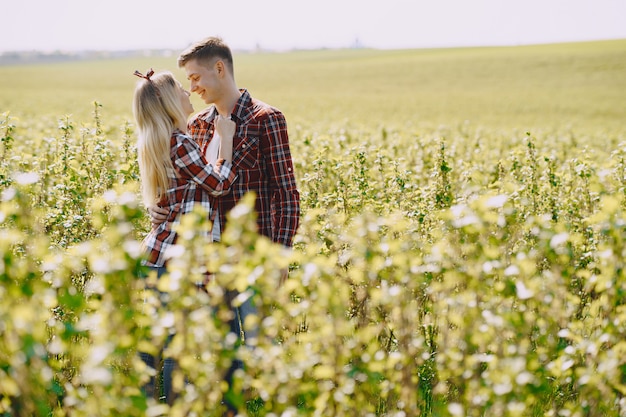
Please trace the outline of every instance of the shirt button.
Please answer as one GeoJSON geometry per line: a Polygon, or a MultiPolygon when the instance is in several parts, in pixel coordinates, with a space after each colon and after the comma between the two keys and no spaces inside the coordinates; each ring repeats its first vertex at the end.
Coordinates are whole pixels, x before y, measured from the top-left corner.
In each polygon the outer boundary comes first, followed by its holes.
{"type": "Polygon", "coordinates": [[[241,146],[243,147],[241,148],[244,148],[245,150],[246,146],[245,144],[241,146]]]}

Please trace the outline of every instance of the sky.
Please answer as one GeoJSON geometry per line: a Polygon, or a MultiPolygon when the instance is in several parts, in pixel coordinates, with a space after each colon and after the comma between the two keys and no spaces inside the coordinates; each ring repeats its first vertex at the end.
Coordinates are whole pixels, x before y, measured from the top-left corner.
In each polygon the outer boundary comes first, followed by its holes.
{"type": "Polygon", "coordinates": [[[222,0],[218,1],[180,0],[0,0],[0,53],[11,51],[45,51],[164,49],[182,50],[195,41],[214,35],[220,36],[234,49],[257,49],[277,50],[351,47],[357,45],[379,49],[514,45],[626,38],[626,0],[320,0],[312,1],[290,0],[222,0]]]}

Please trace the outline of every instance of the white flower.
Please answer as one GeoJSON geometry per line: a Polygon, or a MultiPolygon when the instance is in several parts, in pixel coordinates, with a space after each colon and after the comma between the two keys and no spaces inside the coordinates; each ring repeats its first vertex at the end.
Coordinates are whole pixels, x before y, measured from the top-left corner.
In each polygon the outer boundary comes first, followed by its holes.
{"type": "Polygon", "coordinates": [[[450,403],[448,406],[448,410],[452,416],[463,416],[464,414],[464,410],[462,405],[458,403],[450,403]]]}
{"type": "Polygon", "coordinates": [[[11,187],[8,188],[2,191],[1,198],[0,197],[1,200],[6,202],[11,200],[15,197],[16,193],[16,192],[15,188],[11,187]]]}
{"type": "Polygon", "coordinates": [[[127,191],[120,195],[118,199],[118,203],[124,205],[131,207],[136,207],[138,203],[137,199],[137,195],[129,191],[127,191]]]}
{"type": "Polygon", "coordinates": [[[132,240],[130,241],[126,241],[123,243],[123,247],[124,251],[132,257],[137,258],[141,255],[142,251],[141,247],[141,243],[137,241],[132,240]]]}
{"type": "Polygon", "coordinates": [[[522,300],[528,299],[534,296],[534,292],[526,287],[523,282],[517,281],[516,284],[516,289],[517,297],[522,300]]]}
{"type": "Polygon", "coordinates": [[[553,236],[550,242],[550,248],[555,249],[560,246],[567,242],[569,236],[568,233],[560,233],[553,236]]]}
{"type": "Polygon", "coordinates": [[[103,199],[108,203],[115,203],[117,197],[117,193],[113,190],[108,190],[103,193],[103,199]]]}
{"type": "Polygon", "coordinates": [[[21,185],[30,185],[38,182],[39,180],[39,176],[37,173],[33,172],[29,172],[25,173],[19,173],[15,175],[15,182],[16,182],[21,185]]]}
{"type": "Polygon", "coordinates": [[[181,245],[176,244],[169,247],[165,250],[164,257],[165,259],[178,258],[182,256],[185,252],[185,248],[181,245]]]}
{"type": "Polygon", "coordinates": [[[519,275],[520,271],[518,267],[515,265],[511,265],[504,270],[504,275],[506,276],[510,276],[519,275]]]}
{"type": "Polygon", "coordinates": [[[486,201],[485,206],[488,208],[499,208],[503,207],[503,206],[508,199],[508,196],[504,195],[499,195],[497,196],[491,197],[486,201]]]}

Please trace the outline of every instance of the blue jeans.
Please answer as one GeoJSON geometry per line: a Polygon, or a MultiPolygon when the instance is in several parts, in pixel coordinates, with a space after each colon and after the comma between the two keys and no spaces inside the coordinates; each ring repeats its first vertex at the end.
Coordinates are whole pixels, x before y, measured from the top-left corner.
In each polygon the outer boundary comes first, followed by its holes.
{"type": "MultiPolygon", "coordinates": [[[[171,358],[166,358],[162,361],[162,351],[157,358],[144,352],[140,352],[141,359],[149,366],[158,370],[158,374],[162,382],[159,386],[160,390],[158,399],[172,405],[175,398],[172,388],[172,374],[177,365],[175,361],[171,358]]],[[[239,337],[242,343],[245,343],[246,339],[250,337],[256,337],[258,332],[256,329],[249,331],[244,331],[243,326],[247,317],[258,313],[251,296],[238,307],[232,306],[232,300],[239,294],[233,291],[228,291],[225,298],[233,312],[233,317],[229,322],[230,331],[239,337]]],[[[224,378],[230,388],[233,382],[233,376],[236,370],[243,369],[243,362],[238,359],[234,359],[224,378]]],[[[152,376],[150,380],[143,388],[144,393],[149,396],[153,396],[156,388],[156,378],[152,376]]],[[[157,272],[157,277],[161,277],[166,271],[166,267],[156,267],[150,269],[157,272]]],[[[237,409],[231,402],[225,400],[227,407],[231,410],[236,411],[237,409]]],[[[173,335],[169,335],[165,347],[171,340],[173,335]]]]}
{"type": "MultiPolygon", "coordinates": [[[[251,296],[238,307],[232,306],[232,300],[239,294],[234,291],[228,291],[225,297],[226,301],[230,306],[233,313],[233,319],[229,321],[230,331],[238,336],[241,344],[245,344],[251,337],[258,337],[258,329],[252,329],[244,330],[243,326],[247,317],[258,313],[251,296]]],[[[223,379],[228,383],[229,390],[229,394],[238,397],[241,393],[236,393],[232,391],[234,373],[239,369],[244,369],[244,363],[239,359],[235,358],[223,379]]],[[[231,400],[228,394],[224,400],[224,402],[229,411],[237,412],[239,407],[231,400]]]]}
{"type": "MultiPolygon", "coordinates": [[[[172,376],[173,372],[176,367],[176,362],[170,358],[162,359],[162,350],[156,357],[144,352],[139,352],[141,358],[147,366],[157,370],[157,377],[152,377],[149,381],[142,389],[145,395],[152,397],[165,402],[171,405],[175,399],[172,390],[172,376]],[[155,396],[155,390],[159,388],[158,396],[155,396]],[[161,383],[156,384],[158,378],[161,383]]],[[[150,267],[151,270],[156,272],[159,279],[166,271],[165,267],[150,267]]],[[[174,335],[169,335],[166,342],[165,346],[167,346],[174,335]]],[[[168,304],[162,301],[164,307],[168,304]]]]}

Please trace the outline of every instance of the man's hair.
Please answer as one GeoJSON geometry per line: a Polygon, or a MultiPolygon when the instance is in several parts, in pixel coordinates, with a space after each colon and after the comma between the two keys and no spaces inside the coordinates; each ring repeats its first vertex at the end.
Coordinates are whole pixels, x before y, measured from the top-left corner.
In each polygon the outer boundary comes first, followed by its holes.
{"type": "Polygon", "coordinates": [[[219,37],[209,37],[192,45],[182,52],[178,58],[178,66],[181,68],[185,66],[190,60],[196,60],[202,63],[209,63],[212,59],[217,58],[221,59],[226,63],[232,76],[234,73],[232,52],[228,45],[219,37]]]}

